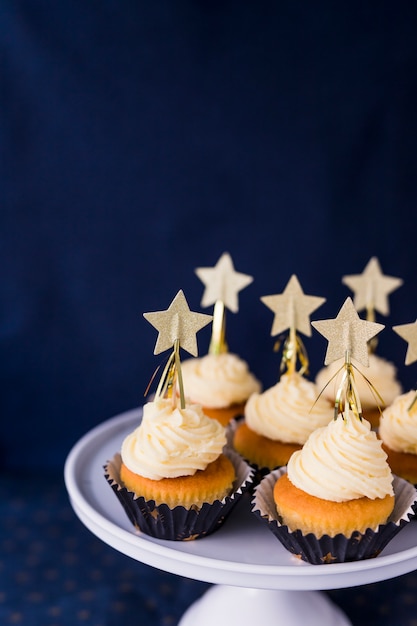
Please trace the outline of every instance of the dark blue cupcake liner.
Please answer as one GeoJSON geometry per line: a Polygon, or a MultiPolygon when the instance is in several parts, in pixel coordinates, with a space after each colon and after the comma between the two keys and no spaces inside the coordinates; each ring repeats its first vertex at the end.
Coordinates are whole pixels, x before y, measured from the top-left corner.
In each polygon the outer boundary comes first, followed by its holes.
{"type": "Polygon", "coordinates": [[[394,509],[386,524],[381,525],[376,529],[367,529],[365,533],[355,532],[349,537],[339,534],[333,537],[326,535],[318,537],[311,533],[304,535],[300,530],[290,531],[288,527],[282,523],[277,511],[273,496],[274,485],[280,476],[286,472],[286,468],[281,468],[271,472],[255,487],[252,503],[252,512],[261,522],[267,525],[269,529],[287,550],[299,558],[311,564],[322,564],[337,563],[361,560],[377,557],[398,532],[415,516],[417,504],[417,490],[412,484],[405,480],[394,476],[393,486],[395,495],[395,504],[394,509]]]}
{"type": "Polygon", "coordinates": [[[166,504],[156,505],[155,501],[144,498],[136,495],[121,484],[120,475],[121,456],[118,452],[104,467],[105,477],[125,511],[129,519],[137,530],[155,538],[177,541],[183,541],[199,539],[216,531],[224,522],[242,495],[251,489],[254,471],[235,451],[225,448],[224,452],[234,464],[236,475],[232,494],[221,501],[217,500],[211,504],[207,503],[203,504],[201,508],[197,507],[186,508],[179,505],[172,509],[166,504]]]}

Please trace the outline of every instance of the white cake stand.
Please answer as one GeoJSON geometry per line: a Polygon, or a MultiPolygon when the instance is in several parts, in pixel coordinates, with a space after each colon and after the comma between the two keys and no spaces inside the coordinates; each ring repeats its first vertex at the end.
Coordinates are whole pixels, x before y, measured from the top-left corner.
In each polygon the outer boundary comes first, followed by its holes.
{"type": "Polygon", "coordinates": [[[124,554],[153,567],[179,575],[215,584],[189,608],[180,621],[180,626],[224,626],[251,626],[255,623],[280,624],[295,626],[305,623],[311,626],[349,626],[349,620],[320,590],[357,586],[396,577],[417,569],[417,522],[412,522],[402,529],[377,558],[357,562],[313,565],[301,561],[289,553],[272,534],[250,511],[250,498],[244,497],[237,505],[222,527],[210,536],[194,541],[182,542],[158,540],[137,531],[129,520],[112,490],[105,480],[103,466],[120,449],[123,438],[139,424],[143,410],[139,408],[110,419],[87,433],[71,450],[65,464],[65,482],[73,509],[84,525],[104,542],[124,554]]]}

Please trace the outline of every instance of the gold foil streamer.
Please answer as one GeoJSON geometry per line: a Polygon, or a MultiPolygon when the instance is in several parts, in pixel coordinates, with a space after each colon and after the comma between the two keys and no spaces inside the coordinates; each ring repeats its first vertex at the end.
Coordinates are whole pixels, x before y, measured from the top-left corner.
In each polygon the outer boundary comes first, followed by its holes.
{"type": "Polygon", "coordinates": [[[320,392],[316,401],[317,401],[331,382],[339,375],[342,370],[345,370],[335,395],[334,416],[335,420],[339,413],[343,413],[342,403],[347,404],[349,408],[359,419],[363,419],[363,414],[359,395],[355,382],[354,369],[360,374],[368,385],[375,399],[378,408],[381,413],[381,405],[385,404],[381,396],[375,387],[367,377],[351,362],[349,351],[346,351],[344,364],[336,371],[320,392]]]}
{"type": "MultiPolygon", "coordinates": [[[[283,345],[282,358],[280,368],[280,375],[286,371],[291,374],[297,370],[297,364],[300,363],[300,368],[297,372],[301,375],[308,374],[309,366],[309,362],[307,352],[301,339],[295,329],[291,327],[290,332],[283,345]]],[[[279,349],[281,342],[276,342],[274,349],[275,350],[279,349]]]]}
{"type": "MultiPolygon", "coordinates": [[[[145,313],[144,317],[158,330],[158,337],[154,352],[156,354],[173,347],[173,350],[168,359],[164,369],[156,391],[155,398],[167,397],[172,398],[174,407],[177,401],[176,385],[177,381],[180,398],[181,409],[185,409],[185,398],[179,352],[180,346],[194,356],[198,355],[196,333],[213,319],[211,315],[202,314],[190,311],[189,306],[181,289],[166,311],[145,313]]],[[[151,381],[155,378],[155,373],[151,381]]]]}
{"type": "Polygon", "coordinates": [[[179,350],[180,347],[179,340],[176,340],[174,344],[174,348],[167,361],[155,394],[155,400],[165,397],[172,398],[173,406],[176,406],[177,400],[177,386],[180,399],[180,406],[182,410],[186,407],[185,398],[179,350]]]}

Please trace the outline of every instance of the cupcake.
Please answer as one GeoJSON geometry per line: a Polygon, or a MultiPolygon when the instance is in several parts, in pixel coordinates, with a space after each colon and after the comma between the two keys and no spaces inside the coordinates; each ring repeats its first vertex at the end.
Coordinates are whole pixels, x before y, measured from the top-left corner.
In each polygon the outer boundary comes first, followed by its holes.
{"type": "Polygon", "coordinates": [[[252,470],[236,453],[227,448],[225,429],[220,423],[205,415],[199,405],[188,405],[183,409],[174,406],[171,399],[159,399],[144,405],[142,422],[124,440],[120,451],[105,467],[106,477],[133,524],[144,533],[163,539],[180,540],[197,539],[215,531],[224,521],[239,497],[249,488],[252,480],[252,470]]]}
{"type": "Polygon", "coordinates": [[[282,294],[262,296],[261,301],[274,312],[274,319],[271,331],[271,336],[282,335],[276,346],[282,346],[281,377],[277,383],[262,393],[256,392],[249,399],[245,408],[244,421],[236,426],[233,436],[233,446],[240,454],[258,469],[260,475],[272,469],[286,464],[294,451],[299,450],[314,429],[328,423],[333,417],[332,405],[325,399],[318,397],[319,393],[314,383],[303,377],[308,371],[308,357],[298,332],[311,336],[310,314],[325,302],[324,298],[304,294],[297,276],[292,274],[282,294]],[[285,340],[283,333],[288,330],[285,340]]]}
{"type": "Polygon", "coordinates": [[[250,463],[254,465],[263,473],[268,470],[287,464],[291,456],[295,451],[300,450],[310,434],[316,429],[329,423],[333,419],[334,411],[332,403],[325,398],[319,397],[319,391],[315,384],[304,377],[298,371],[284,373],[277,383],[262,393],[253,393],[246,404],[244,421],[236,425],[233,436],[233,448],[250,463]]]}
{"type": "Polygon", "coordinates": [[[201,404],[206,415],[217,420],[223,425],[227,425],[232,419],[243,415],[244,410],[247,399],[254,393],[260,391],[261,385],[257,379],[249,370],[247,363],[237,355],[229,352],[224,352],[217,354],[208,354],[200,358],[188,359],[182,363],[182,373],[187,396],[191,402],[201,404]]]}
{"type": "Polygon", "coordinates": [[[222,524],[240,496],[250,487],[253,473],[249,465],[226,445],[226,429],[217,421],[207,416],[199,405],[186,403],[179,354],[180,346],[196,356],[196,332],[212,317],[190,312],[184,296],[180,290],[167,311],[144,314],[159,331],[155,354],[172,346],[173,350],[166,364],[153,401],[144,404],[142,420],[134,431],[126,436],[119,452],[105,465],[105,476],[135,527],[146,534],[162,539],[179,540],[197,539],[213,532],[222,524]]]}
{"type": "MultiPolygon", "coordinates": [[[[361,402],[363,415],[375,429],[378,425],[381,413],[384,407],[392,403],[396,397],[402,393],[402,387],[397,377],[397,369],[391,362],[373,353],[369,353],[369,364],[364,373],[366,378],[362,374],[355,375],[355,382],[361,402]]],[[[323,396],[333,402],[343,374],[343,359],[339,359],[320,369],[316,376],[315,381],[323,396]]]]}
{"type": "Polygon", "coordinates": [[[397,475],[409,481],[414,484],[417,484],[417,403],[414,403],[416,396],[416,390],[411,390],[398,396],[391,405],[384,410],[381,417],[378,433],[382,441],[382,446],[388,457],[388,462],[393,472],[397,475]]]}
{"type": "Polygon", "coordinates": [[[338,562],[376,557],[398,531],[412,518],[417,492],[408,482],[393,476],[380,441],[367,420],[361,419],[352,411],[347,410],[326,426],[318,429],[311,434],[302,449],[292,455],[287,467],[273,472],[264,478],[255,490],[254,511],[261,520],[268,523],[271,530],[287,549],[304,560],[314,564],[338,562]]]}
{"type": "MultiPolygon", "coordinates": [[[[378,339],[374,336],[368,340],[367,346],[369,361],[365,377],[370,381],[371,385],[361,376],[356,376],[355,381],[361,401],[363,414],[373,427],[377,428],[382,410],[392,402],[396,396],[402,393],[402,386],[398,380],[396,367],[389,361],[376,354],[378,339]]],[[[389,315],[389,295],[403,284],[402,279],[383,274],[378,258],[373,256],[368,262],[361,274],[350,274],[342,277],[342,282],[354,292],[354,304],[356,311],[366,311],[366,320],[371,323],[375,322],[378,314],[385,316],[389,315]]],[[[316,382],[321,390],[340,367],[342,361],[334,362],[317,373],[316,382]]],[[[323,393],[333,398],[341,377],[337,378],[323,393]]]]}
{"type": "Polygon", "coordinates": [[[207,355],[200,358],[186,360],[183,364],[184,387],[191,402],[200,403],[207,415],[226,425],[233,419],[242,416],[246,401],[252,393],[261,390],[261,384],[250,371],[248,365],[241,357],[229,350],[226,338],[226,310],[238,313],[238,293],[254,280],[251,276],[236,271],[230,253],[224,252],[214,267],[199,267],[194,271],[206,287],[200,304],[204,307],[214,305],[212,331],[207,355]]]}
{"type": "Polygon", "coordinates": [[[334,401],[337,417],[327,425],[312,432],[301,450],[294,453],[283,471],[276,470],[261,481],[256,490],[253,510],[270,528],[287,549],[301,558],[315,564],[358,560],[377,556],[389,541],[414,515],[417,491],[409,482],[393,475],[382,447],[382,443],[368,421],[362,417],[361,402],[353,371],[352,358],[367,368],[369,359],[368,342],[383,329],[383,325],[360,319],[351,299],[347,298],[335,319],[312,322],[313,326],[328,340],[325,365],[337,360],[344,354],[343,373],[334,401]]]}

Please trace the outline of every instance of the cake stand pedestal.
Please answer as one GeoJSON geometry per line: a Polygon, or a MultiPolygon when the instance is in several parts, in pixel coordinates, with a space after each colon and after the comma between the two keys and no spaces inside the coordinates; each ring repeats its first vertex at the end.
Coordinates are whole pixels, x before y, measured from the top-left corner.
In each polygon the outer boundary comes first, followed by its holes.
{"type": "Polygon", "coordinates": [[[127,556],[151,566],[178,575],[210,583],[214,585],[185,612],[179,626],[213,626],[251,626],[255,623],[280,623],[286,626],[299,626],[304,623],[314,626],[349,626],[349,619],[320,591],[361,585],[396,577],[417,569],[417,523],[410,523],[394,538],[377,558],[349,563],[311,565],[296,558],[287,551],[273,535],[250,511],[250,496],[245,494],[221,528],[211,535],[195,541],[178,542],[155,539],[137,531],[130,522],[104,477],[104,465],[120,448],[123,440],[140,422],[143,410],[139,408],[115,417],[101,424],[82,437],[69,453],[64,468],[65,483],[73,509],[84,525],[101,540],[127,556]]]}

